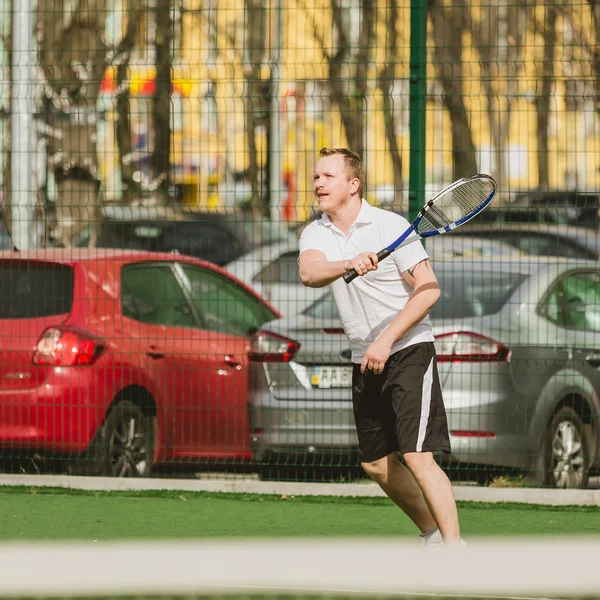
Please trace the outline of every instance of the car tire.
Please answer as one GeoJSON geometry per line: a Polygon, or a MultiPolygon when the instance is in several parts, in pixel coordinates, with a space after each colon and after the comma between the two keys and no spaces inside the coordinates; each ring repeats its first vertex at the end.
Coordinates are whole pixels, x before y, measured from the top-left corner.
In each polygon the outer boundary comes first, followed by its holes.
{"type": "Polygon", "coordinates": [[[588,437],[583,422],[579,416],[572,408],[564,406],[556,412],[547,430],[543,449],[544,467],[543,472],[544,482],[547,486],[555,488],[587,488],[589,480],[590,454],[588,437]]]}
{"type": "Polygon", "coordinates": [[[145,415],[138,406],[128,401],[121,401],[113,407],[102,426],[101,433],[96,455],[97,463],[104,474],[116,477],[149,477],[152,471],[156,436],[156,418],[145,415]]]}

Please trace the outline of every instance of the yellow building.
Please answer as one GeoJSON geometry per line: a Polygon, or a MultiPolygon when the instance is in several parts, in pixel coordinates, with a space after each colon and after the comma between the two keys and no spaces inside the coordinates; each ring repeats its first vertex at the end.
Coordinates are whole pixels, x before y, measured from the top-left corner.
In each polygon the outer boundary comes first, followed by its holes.
{"type": "MultiPolygon", "coordinates": [[[[270,0],[257,33],[248,31],[244,0],[184,0],[175,20],[178,49],[173,66],[172,116],[173,122],[172,160],[174,181],[185,188],[184,202],[204,206],[230,206],[242,201],[248,189],[244,181],[250,158],[246,126],[245,91],[253,60],[262,79],[269,80],[272,53],[274,3],[270,0]],[[250,39],[261,45],[253,52],[245,51],[250,39]]],[[[279,108],[281,167],[289,218],[306,219],[313,201],[311,175],[319,148],[347,144],[338,108],[330,103],[328,58],[337,48],[329,0],[282,0],[279,108]]],[[[505,188],[524,189],[537,187],[537,139],[535,99],[540,81],[539,64],[544,55],[539,32],[526,31],[522,40],[523,48],[512,71],[496,63],[493,85],[500,123],[508,132],[500,152],[493,146],[480,57],[469,35],[464,35],[462,71],[464,98],[473,140],[478,152],[479,171],[497,172],[499,159],[504,161],[505,188]]],[[[598,187],[598,125],[593,102],[584,92],[574,106],[564,103],[567,78],[586,80],[592,59],[569,41],[568,30],[575,23],[592,22],[586,3],[572,7],[571,19],[558,18],[554,85],[549,123],[550,187],[598,187]],[[569,66],[559,57],[570,56],[569,66]]],[[[381,92],[377,86],[377,76],[390,54],[386,44],[386,22],[389,8],[379,6],[375,17],[374,48],[369,62],[364,134],[369,201],[384,202],[391,198],[394,184],[392,164],[385,135],[381,92]]],[[[428,186],[437,187],[452,178],[451,123],[441,101],[442,89],[433,64],[428,65],[427,160],[428,186]]],[[[393,92],[395,131],[402,158],[404,186],[408,185],[409,149],[409,2],[399,7],[397,51],[393,92]]],[[[132,118],[140,135],[150,126],[149,94],[154,70],[139,60],[131,68],[132,118]]],[[[99,146],[104,176],[110,182],[115,170],[114,134],[109,126],[99,146]]],[[[348,13],[350,46],[343,85],[350,85],[359,24],[357,9],[348,13]]],[[[258,167],[264,170],[267,164],[267,129],[262,126],[255,131],[258,167]]],[[[109,71],[105,91],[110,96],[112,75],[109,71]]],[[[482,17],[474,6],[472,16],[477,23],[482,17]]],[[[113,183],[114,194],[118,195],[118,183],[113,183]]],[[[430,30],[430,59],[433,44],[430,30]]]]}

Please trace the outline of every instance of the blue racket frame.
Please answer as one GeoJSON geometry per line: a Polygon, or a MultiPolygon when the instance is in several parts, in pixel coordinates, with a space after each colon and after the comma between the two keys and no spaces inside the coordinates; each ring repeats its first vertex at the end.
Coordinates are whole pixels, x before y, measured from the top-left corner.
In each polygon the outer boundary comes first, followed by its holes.
{"type": "MultiPolygon", "coordinates": [[[[488,206],[496,195],[497,185],[495,181],[491,176],[484,174],[479,174],[463,178],[446,187],[433,198],[427,202],[419,212],[417,216],[404,233],[391,244],[377,253],[378,261],[382,260],[400,247],[404,246],[422,239],[449,232],[457,228],[473,218],[488,206]],[[493,183],[493,189],[490,195],[486,198],[473,210],[453,223],[449,224],[442,228],[422,233],[419,233],[416,228],[429,209],[433,206],[438,198],[474,179],[486,179],[493,183]],[[414,231],[417,237],[407,240],[407,239],[414,231]]],[[[353,269],[343,275],[344,281],[348,284],[356,278],[359,274],[353,269]]]]}

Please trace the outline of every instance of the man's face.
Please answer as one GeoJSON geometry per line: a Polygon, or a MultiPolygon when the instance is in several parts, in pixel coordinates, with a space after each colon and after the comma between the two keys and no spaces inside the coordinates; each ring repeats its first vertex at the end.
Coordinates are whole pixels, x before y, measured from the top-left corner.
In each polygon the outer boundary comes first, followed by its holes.
{"type": "Polygon", "coordinates": [[[344,159],[342,155],[338,154],[333,155],[325,156],[320,158],[317,163],[314,174],[313,190],[319,204],[320,209],[325,213],[334,212],[345,204],[350,199],[352,191],[357,187],[357,179],[349,180],[345,168],[344,159]]]}

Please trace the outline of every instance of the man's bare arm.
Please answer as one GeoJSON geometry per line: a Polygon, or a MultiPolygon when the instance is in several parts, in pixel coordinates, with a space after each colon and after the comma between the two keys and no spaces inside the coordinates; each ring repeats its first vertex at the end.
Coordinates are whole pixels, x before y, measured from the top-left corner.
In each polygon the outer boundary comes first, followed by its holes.
{"type": "Polygon", "coordinates": [[[317,250],[306,250],[300,254],[299,263],[299,272],[301,280],[305,286],[317,288],[324,287],[332,283],[348,271],[354,268],[360,276],[377,269],[378,260],[376,253],[368,252],[359,254],[351,260],[334,261],[332,262],[328,261],[324,253],[317,250]]]}
{"type": "Polygon", "coordinates": [[[299,271],[301,280],[305,286],[317,288],[324,287],[335,281],[346,272],[346,268],[348,261],[341,261],[329,262],[326,258],[325,254],[317,250],[306,250],[300,254],[299,263],[299,271]]]}
{"type": "Polygon", "coordinates": [[[378,337],[390,345],[405,335],[427,315],[440,297],[439,285],[429,260],[424,260],[402,273],[403,277],[414,290],[406,305],[399,314],[378,337]]]}

